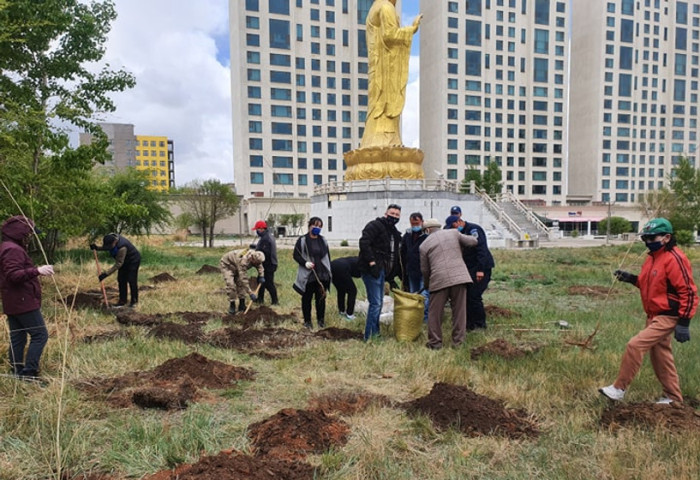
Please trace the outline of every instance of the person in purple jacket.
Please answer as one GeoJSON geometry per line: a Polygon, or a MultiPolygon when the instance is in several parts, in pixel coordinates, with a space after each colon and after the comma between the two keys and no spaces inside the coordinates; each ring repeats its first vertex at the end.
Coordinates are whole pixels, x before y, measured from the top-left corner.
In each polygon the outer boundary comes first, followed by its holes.
{"type": "Polygon", "coordinates": [[[35,266],[27,252],[30,240],[35,231],[34,222],[25,216],[13,216],[6,220],[0,229],[2,236],[0,247],[0,292],[4,312],[7,316],[10,332],[9,360],[13,373],[23,379],[32,379],[38,376],[40,358],[49,336],[41,311],[41,286],[37,276],[54,274],[53,267],[49,265],[35,266]],[[25,349],[28,335],[30,339],[25,358],[25,349]]]}

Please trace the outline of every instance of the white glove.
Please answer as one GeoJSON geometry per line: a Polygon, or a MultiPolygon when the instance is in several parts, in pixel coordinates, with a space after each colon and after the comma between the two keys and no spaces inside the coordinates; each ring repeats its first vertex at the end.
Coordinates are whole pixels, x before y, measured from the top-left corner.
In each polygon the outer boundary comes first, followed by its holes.
{"type": "Polygon", "coordinates": [[[38,268],[39,275],[45,276],[52,275],[54,274],[54,270],[52,265],[43,265],[39,267],[38,268]]]}
{"type": "Polygon", "coordinates": [[[315,265],[313,262],[306,261],[305,266],[308,269],[313,269],[315,265]]]}

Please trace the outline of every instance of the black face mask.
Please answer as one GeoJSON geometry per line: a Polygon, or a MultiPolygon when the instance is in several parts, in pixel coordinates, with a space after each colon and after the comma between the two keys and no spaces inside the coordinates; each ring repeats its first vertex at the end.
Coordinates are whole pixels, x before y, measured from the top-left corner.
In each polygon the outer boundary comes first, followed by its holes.
{"type": "Polygon", "coordinates": [[[388,225],[394,226],[399,222],[399,218],[394,217],[390,216],[386,216],[387,222],[390,224],[388,225]]]}

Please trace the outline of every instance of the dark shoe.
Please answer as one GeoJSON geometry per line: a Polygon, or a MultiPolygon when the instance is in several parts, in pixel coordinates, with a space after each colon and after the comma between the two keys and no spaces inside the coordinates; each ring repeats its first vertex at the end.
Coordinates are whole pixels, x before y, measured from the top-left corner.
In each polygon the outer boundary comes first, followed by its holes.
{"type": "Polygon", "coordinates": [[[120,302],[112,306],[112,308],[117,309],[124,308],[126,305],[126,303],[124,303],[120,302]]]}
{"type": "Polygon", "coordinates": [[[435,350],[439,350],[443,347],[440,345],[433,345],[429,343],[427,343],[426,346],[428,349],[435,350]]]}
{"type": "Polygon", "coordinates": [[[318,328],[325,328],[325,322],[324,320],[320,320],[316,323],[318,323],[318,328]]]}
{"type": "Polygon", "coordinates": [[[312,324],[309,322],[305,322],[304,325],[305,328],[311,330],[312,328],[312,324]]]}
{"type": "Polygon", "coordinates": [[[279,306],[279,302],[278,301],[274,301],[270,304],[273,306],[279,306]]]}
{"type": "Polygon", "coordinates": [[[239,300],[239,303],[238,312],[245,312],[246,308],[245,300],[239,300]]]}
{"type": "Polygon", "coordinates": [[[231,301],[229,305],[228,313],[231,314],[236,314],[236,305],[235,301],[231,301]]]}
{"type": "Polygon", "coordinates": [[[138,306],[138,302],[132,302],[129,306],[129,308],[133,308],[132,309],[137,307],[138,306]]]}

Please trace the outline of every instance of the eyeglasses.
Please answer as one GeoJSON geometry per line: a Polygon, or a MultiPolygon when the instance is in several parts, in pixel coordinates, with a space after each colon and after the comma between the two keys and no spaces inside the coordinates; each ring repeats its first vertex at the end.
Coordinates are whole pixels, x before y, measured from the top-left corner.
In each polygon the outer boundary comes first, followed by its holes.
{"type": "Polygon", "coordinates": [[[401,206],[397,204],[393,204],[392,202],[387,208],[387,210],[392,209],[394,209],[401,210],[401,206]]]}

